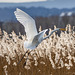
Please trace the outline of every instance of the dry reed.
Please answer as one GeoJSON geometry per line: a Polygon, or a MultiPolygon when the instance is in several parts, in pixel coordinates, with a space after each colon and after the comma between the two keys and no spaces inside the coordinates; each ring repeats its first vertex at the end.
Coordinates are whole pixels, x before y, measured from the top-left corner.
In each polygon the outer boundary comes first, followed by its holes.
{"type": "MultiPolygon", "coordinates": [[[[45,40],[34,50],[33,50],[29,56],[29,59],[28,59],[25,67],[23,69],[23,64],[27,56],[27,54],[19,65],[17,65],[18,62],[26,51],[26,49],[24,47],[24,42],[26,38],[26,36],[23,36],[19,34],[19,36],[17,36],[13,31],[12,34],[7,34],[4,30],[4,35],[1,40],[1,37],[0,40],[0,75],[14,75],[12,74],[17,75],[75,75],[75,31],[72,30],[70,25],[67,25],[66,28],[67,31],[63,32],[61,32],[60,37],[54,33],[53,34],[51,37],[45,40]],[[21,37],[22,37],[22,39],[18,38],[21,37]],[[9,36],[11,37],[13,38],[9,38],[9,36]]],[[[38,31],[41,31],[41,27],[39,28],[40,30],[38,31]]],[[[50,30],[49,34],[51,32],[51,28],[50,30]]],[[[56,28],[56,27],[57,26],[53,27],[56,28]]]]}

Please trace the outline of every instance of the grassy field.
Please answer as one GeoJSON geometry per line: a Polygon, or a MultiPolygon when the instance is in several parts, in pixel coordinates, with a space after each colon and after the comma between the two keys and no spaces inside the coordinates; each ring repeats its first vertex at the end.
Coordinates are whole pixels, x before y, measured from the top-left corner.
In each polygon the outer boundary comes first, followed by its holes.
{"type": "MultiPolygon", "coordinates": [[[[19,36],[17,36],[13,31],[12,34],[7,34],[4,30],[4,35],[2,36],[0,36],[0,75],[75,75],[75,31],[72,30],[70,25],[68,25],[66,26],[66,30],[65,32],[61,32],[60,36],[56,35],[56,33],[52,33],[54,34],[49,38],[43,41],[36,49],[31,52],[28,58],[30,58],[27,61],[26,65],[23,69],[23,65],[27,56],[27,53],[26,55],[20,64],[17,65],[18,62],[26,51],[26,49],[24,47],[24,41],[26,40],[26,36],[23,36],[19,34],[19,36]]],[[[51,30],[51,28],[49,32],[50,34],[51,30]]],[[[42,29],[38,30],[41,31],[41,30],[42,29]]],[[[54,28],[56,28],[55,26],[54,28]]]]}

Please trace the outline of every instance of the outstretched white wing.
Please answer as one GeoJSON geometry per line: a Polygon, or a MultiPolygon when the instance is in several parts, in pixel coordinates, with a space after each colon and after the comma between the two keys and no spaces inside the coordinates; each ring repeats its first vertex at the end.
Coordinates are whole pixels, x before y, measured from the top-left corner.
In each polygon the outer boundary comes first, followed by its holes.
{"type": "Polygon", "coordinates": [[[15,12],[14,13],[18,21],[25,27],[26,35],[28,40],[32,39],[34,36],[38,34],[35,23],[35,20],[26,13],[23,11],[17,8],[15,12]]]}

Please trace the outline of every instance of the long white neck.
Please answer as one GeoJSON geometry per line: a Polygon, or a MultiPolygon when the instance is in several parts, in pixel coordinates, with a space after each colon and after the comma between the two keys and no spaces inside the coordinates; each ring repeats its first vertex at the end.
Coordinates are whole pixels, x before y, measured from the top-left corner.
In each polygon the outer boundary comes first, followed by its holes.
{"type": "Polygon", "coordinates": [[[44,41],[45,39],[50,37],[54,32],[59,30],[59,28],[54,30],[49,34],[49,35],[43,38],[44,41]]]}

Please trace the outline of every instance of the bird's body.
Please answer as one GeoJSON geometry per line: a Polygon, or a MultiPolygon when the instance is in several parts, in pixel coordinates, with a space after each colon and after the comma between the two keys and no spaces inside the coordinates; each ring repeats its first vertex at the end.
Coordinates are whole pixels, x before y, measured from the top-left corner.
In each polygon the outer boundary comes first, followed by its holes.
{"type": "Polygon", "coordinates": [[[38,33],[36,27],[35,20],[33,18],[23,11],[17,8],[15,12],[14,13],[17,19],[25,28],[26,35],[27,37],[27,41],[24,42],[24,47],[30,50],[32,50],[36,48],[42,41],[49,37],[53,34],[53,32],[60,30],[64,30],[66,29],[58,28],[57,29],[52,31],[51,34],[47,35],[49,36],[43,37],[45,33],[48,29],[46,29],[38,33]]]}
{"type": "Polygon", "coordinates": [[[46,29],[42,31],[36,35],[31,39],[29,41],[25,41],[24,43],[24,47],[28,49],[32,49],[32,50],[36,48],[43,40],[44,39],[43,36],[48,29],[46,29]]]}

